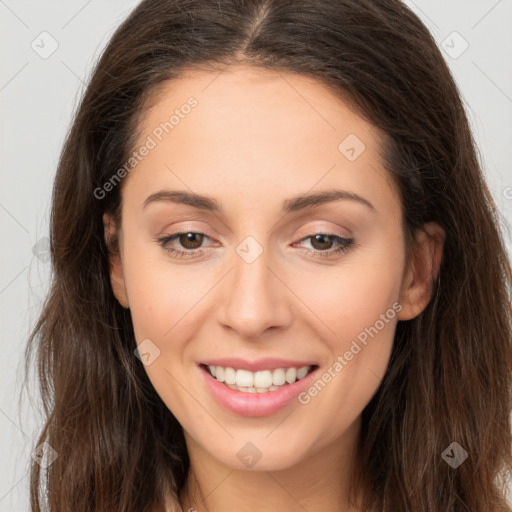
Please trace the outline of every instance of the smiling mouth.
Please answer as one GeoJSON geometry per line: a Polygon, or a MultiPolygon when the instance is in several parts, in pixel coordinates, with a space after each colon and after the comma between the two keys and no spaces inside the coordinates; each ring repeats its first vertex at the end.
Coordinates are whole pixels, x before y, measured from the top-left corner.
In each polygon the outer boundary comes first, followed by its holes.
{"type": "Polygon", "coordinates": [[[265,393],[275,391],[301,380],[318,367],[318,365],[311,365],[300,367],[278,368],[271,370],[265,370],[253,372],[241,369],[235,369],[230,367],[212,366],[201,364],[201,368],[217,381],[234,390],[249,393],[265,393]]]}

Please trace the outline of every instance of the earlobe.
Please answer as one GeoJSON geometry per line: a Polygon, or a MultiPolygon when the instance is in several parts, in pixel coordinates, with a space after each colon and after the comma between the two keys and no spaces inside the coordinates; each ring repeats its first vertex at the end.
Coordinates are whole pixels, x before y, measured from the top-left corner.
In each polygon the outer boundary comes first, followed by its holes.
{"type": "Polygon", "coordinates": [[[445,237],[445,231],[439,224],[431,222],[424,225],[416,234],[409,265],[404,274],[399,302],[403,305],[398,317],[399,320],[409,320],[419,315],[427,306],[432,296],[434,283],[439,274],[445,237]]]}
{"type": "Polygon", "coordinates": [[[120,252],[120,246],[118,233],[116,233],[116,227],[114,222],[110,215],[104,214],[103,218],[105,242],[109,251],[109,258],[110,280],[114,295],[123,308],[129,309],[129,303],[126,288],[125,279],[120,252]],[[117,237],[117,243],[113,244],[113,240],[117,237]]]}

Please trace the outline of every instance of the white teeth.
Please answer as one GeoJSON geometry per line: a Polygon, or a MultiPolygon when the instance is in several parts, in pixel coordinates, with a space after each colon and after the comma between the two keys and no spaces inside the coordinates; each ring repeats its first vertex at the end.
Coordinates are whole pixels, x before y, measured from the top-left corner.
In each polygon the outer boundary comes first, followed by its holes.
{"type": "Polygon", "coordinates": [[[299,380],[303,378],[307,375],[308,371],[308,367],[301,367],[297,372],[297,379],[299,379],[299,380]]]}
{"type": "Polygon", "coordinates": [[[220,382],[224,382],[224,368],[219,366],[217,366],[215,372],[215,378],[220,382]]]}
{"type": "Polygon", "coordinates": [[[233,385],[236,384],[236,373],[234,369],[229,367],[224,369],[224,379],[225,383],[229,385],[229,384],[233,385]]]}
{"type": "Polygon", "coordinates": [[[265,370],[254,372],[241,369],[236,370],[230,367],[212,366],[208,366],[211,374],[217,380],[224,383],[232,389],[250,393],[262,393],[279,389],[284,385],[290,384],[305,377],[312,367],[306,366],[299,368],[280,368],[273,370],[265,370]]]}
{"type": "Polygon", "coordinates": [[[273,391],[279,389],[284,386],[275,386],[273,385],[269,387],[262,387],[264,388],[256,387],[241,387],[234,385],[228,385],[230,388],[236,390],[244,392],[253,393],[265,393],[269,391],[273,391]]]}
{"type": "Polygon", "coordinates": [[[294,368],[287,368],[285,376],[286,382],[290,383],[288,384],[295,382],[295,381],[297,377],[297,370],[294,368]]]}
{"type": "Polygon", "coordinates": [[[285,370],[281,368],[274,370],[272,376],[272,381],[273,385],[278,385],[278,386],[282,385],[286,382],[285,377],[285,370]]]}
{"type": "Polygon", "coordinates": [[[236,385],[239,387],[245,387],[249,388],[253,386],[253,373],[249,371],[240,369],[236,370],[236,385]]]}
{"type": "Polygon", "coordinates": [[[254,386],[258,387],[259,388],[267,388],[271,386],[273,382],[272,376],[272,372],[268,370],[263,370],[265,371],[261,371],[255,372],[254,377],[254,386]]]}

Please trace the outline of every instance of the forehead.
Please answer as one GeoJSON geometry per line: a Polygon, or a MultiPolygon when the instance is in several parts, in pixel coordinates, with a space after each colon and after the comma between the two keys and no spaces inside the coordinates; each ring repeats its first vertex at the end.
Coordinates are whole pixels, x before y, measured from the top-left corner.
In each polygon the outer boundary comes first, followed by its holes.
{"type": "Polygon", "coordinates": [[[318,184],[321,188],[340,185],[344,180],[349,188],[382,187],[384,182],[393,189],[391,179],[383,167],[380,152],[384,136],[378,129],[359,116],[351,107],[325,85],[308,76],[245,66],[235,66],[221,71],[189,70],[158,88],[140,122],[138,148],[149,139],[153,141],[152,148],[137,166],[129,181],[137,182],[137,191],[154,192],[165,183],[171,188],[187,188],[217,196],[228,186],[246,195],[263,187],[271,193],[281,189],[284,197],[306,192],[318,184]]]}
{"type": "Polygon", "coordinates": [[[361,118],[351,107],[349,103],[341,98],[341,93],[335,94],[332,89],[311,77],[288,71],[278,71],[252,66],[237,65],[216,71],[197,69],[187,69],[171,80],[160,85],[149,101],[150,108],[145,110],[142,123],[143,131],[148,133],[185,105],[191,97],[195,99],[199,108],[193,108],[194,128],[208,129],[215,121],[217,136],[222,136],[229,128],[244,127],[254,133],[267,134],[275,127],[284,128],[282,139],[300,135],[310,137],[316,133],[335,141],[349,128],[356,130],[359,136],[371,145],[373,138],[384,137],[375,127],[361,118]],[[303,121],[296,125],[297,120],[303,121]]]}

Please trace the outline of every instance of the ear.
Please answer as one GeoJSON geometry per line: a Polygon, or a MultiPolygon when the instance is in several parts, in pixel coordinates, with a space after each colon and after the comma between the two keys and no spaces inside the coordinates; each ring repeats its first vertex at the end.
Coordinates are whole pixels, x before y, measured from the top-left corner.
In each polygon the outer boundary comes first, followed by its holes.
{"type": "Polygon", "coordinates": [[[129,308],[129,302],[125,283],[125,279],[120,252],[120,244],[118,229],[110,215],[105,213],[103,216],[104,232],[105,239],[107,246],[109,249],[109,257],[110,279],[113,292],[121,306],[125,308],[129,308]],[[117,247],[115,251],[111,250],[111,243],[117,236],[118,242],[117,247]]]}
{"type": "Polygon", "coordinates": [[[432,222],[426,224],[416,232],[409,264],[404,273],[399,301],[403,308],[398,315],[398,320],[409,320],[419,315],[427,307],[432,295],[434,282],[438,275],[441,262],[445,238],[445,230],[436,223],[432,222]]]}

